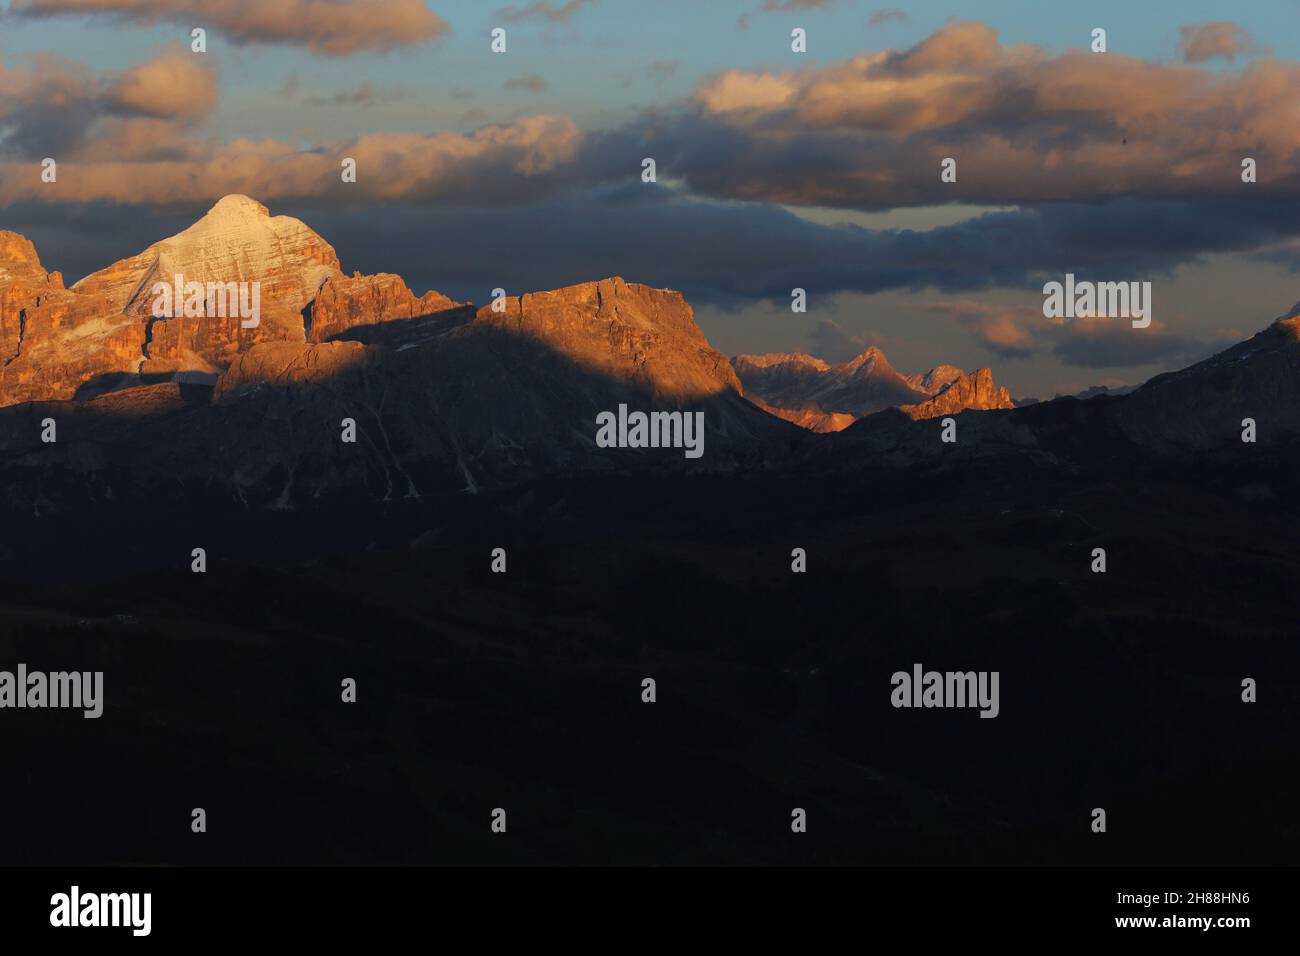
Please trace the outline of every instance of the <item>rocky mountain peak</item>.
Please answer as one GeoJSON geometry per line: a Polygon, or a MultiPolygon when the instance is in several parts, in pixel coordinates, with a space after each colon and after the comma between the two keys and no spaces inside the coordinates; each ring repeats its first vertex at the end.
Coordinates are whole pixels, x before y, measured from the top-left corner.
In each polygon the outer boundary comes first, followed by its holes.
{"type": "Polygon", "coordinates": [[[803,353],[786,352],[782,353],[744,354],[735,356],[732,360],[733,366],[737,368],[765,369],[788,364],[794,368],[805,368],[820,372],[829,370],[831,366],[822,360],[803,353]]]}
{"type": "Polygon", "coordinates": [[[896,406],[917,418],[946,414],[966,408],[1014,408],[1009,392],[995,385],[987,368],[968,375],[956,366],[940,365],[923,374],[904,376],[893,367],[881,349],[873,345],[850,360],[833,366],[809,357],[787,353],[737,357],[733,362],[749,398],[771,413],[814,431],[840,431],[861,417],[896,406]]]}
{"type": "Polygon", "coordinates": [[[694,320],[693,311],[680,292],[626,282],[619,276],[506,299],[502,312],[489,305],[479,309],[473,324],[538,343],[586,371],[629,383],[671,403],[689,402],[724,392],[740,393],[742,387],[726,356],[712,347],[694,320]]]}
{"type": "Polygon", "coordinates": [[[914,375],[906,377],[907,382],[913,387],[927,394],[933,395],[938,393],[948,385],[962,378],[965,374],[963,370],[951,365],[944,364],[936,367],[922,375],[914,375]]]}
{"type": "Polygon", "coordinates": [[[991,370],[987,368],[981,368],[968,375],[964,374],[948,384],[932,398],[925,402],[901,406],[900,410],[914,419],[928,419],[957,413],[967,409],[985,410],[1014,408],[1015,404],[1008,390],[995,384],[991,370]]]}
{"type": "Polygon", "coordinates": [[[263,300],[272,299],[292,309],[302,309],[327,279],[341,273],[340,261],[333,247],[300,220],[286,216],[271,216],[265,206],[243,195],[228,195],[219,200],[205,215],[183,231],[151,245],[142,252],[83,278],[73,286],[76,291],[96,296],[115,311],[146,316],[151,310],[151,290],[156,282],[172,283],[178,274],[187,282],[260,282],[263,300]]]}
{"type": "Polygon", "coordinates": [[[842,364],[842,368],[848,373],[864,375],[894,373],[894,369],[883,352],[877,346],[870,346],[852,359],[842,364]]]}

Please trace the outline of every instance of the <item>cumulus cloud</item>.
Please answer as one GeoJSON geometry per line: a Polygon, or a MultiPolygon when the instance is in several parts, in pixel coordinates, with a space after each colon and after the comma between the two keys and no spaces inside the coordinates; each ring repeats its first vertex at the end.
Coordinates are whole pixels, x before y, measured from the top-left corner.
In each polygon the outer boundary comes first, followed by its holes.
{"type": "Polygon", "coordinates": [[[227,193],[243,193],[264,201],[288,198],[332,198],[338,201],[397,201],[462,203],[468,200],[488,204],[529,200],[558,187],[577,153],[583,136],[568,117],[544,114],[522,118],[506,126],[487,126],[470,133],[375,133],[305,152],[275,140],[239,140],[218,145],[190,142],[174,144],[175,156],[134,162],[97,152],[95,162],[80,162],[61,167],[56,189],[44,186],[25,164],[0,164],[0,202],[55,198],[60,202],[107,202],[150,205],[208,202],[227,193]],[[344,156],[357,160],[358,180],[341,191],[340,164],[344,156]]]}
{"type": "Polygon", "coordinates": [[[937,303],[931,307],[931,311],[948,316],[969,328],[977,342],[1000,357],[1009,359],[1026,357],[1038,350],[1037,342],[1018,317],[1015,310],[974,300],[959,300],[954,302],[937,303]]]}
{"type": "Polygon", "coordinates": [[[119,74],[97,75],[78,64],[59,57],[44,55],[32,56],[25,65],[10,68],[0,63],[0,155],[21,158],[87,158],[115,143],[128,158],[174,149],[194,122],[212,110],[216,100],[216,78],[211,69],[192,60],[177,50],[171,50],[119,74]]]}
{"type": "Polygon", "coordinates": [[[27,67],[9,68],[0,62],[0,153],[11,156],[40,158],[49,155],[68,155],[84,141],[99,115],[97,77],[79,64],[57,57],[43,54],[32,57],[27,67]]]}
{"type": "Polygon", "coordinates": [[[1257,185],[1260,190],[1300,193],[1300,125],[1295,122],[1294,90],[1300,87],[1300,64],[1258,59],[1237,72],[1224,73],[1184,64],[1157,64],[1111,52],[1102,58],[1080,49],[1053,56],[1033,45],[1003,45],[992,28],[977,22],[952,22],[911,48],[863,53],[825,68],[771,72],[728,69],[705,80],[695,93],[692,110],[656,128],[656,156],[661,166],[696,192],[721,197],[870,209],[958,201],[992,204],[1103,199],[1108,197],[1225,195],[1238,190],[1243,143],[1270,174],[1257,185]],[[939,165],[947,156],[958,160],[958,182],[941,183],[939,165]]]}
{"type": "Polygon", "coordinates": [[[166,118],[207,114],[216,103],[216,77],[214,72],[190,53],[174,49],[164,55],[128,70],[112,83],[105,95],[105,102],[109,108],[139,115],[166,118]]]}
{"type": "Polygon", "coordinates": [[[1179,54],[1183,60],[1190,63],[1200,63],[1219,57],[1232,61],[1239,56],[1250,56],[1267,52],[1256,44],[1243,28],[1230,22],[1220,21],[1187,25],[1180,28],[1179,54]]]}
{"type": "Polygon", "coordinates": [[[384,51],[424,43],[446,33],[447,24],[427,9],[423,0],[199,0],[12,0],[11,13],[24,18],[43,18],[73,15],[103,16],[129,23],[150,24],[170,21],[187,27],[201,25],[214,27],[237,43],[271,43],[301,46],[318,55],[335,56],[384,51]]]}
{"type": "Polygon", "coordinates": [[[1014,359],[1049,353],[1065,365],[1087,368],[1127,368],[1154,365],[1172,366],[1190,364],[1221,348],[1228,337],[1216,334],[1214,343],[1176,333],[1163,321],[1156,319],[1146,328],[1134,328],[1130,320],[1121,318],[1096,318],[1065,320],[1047,320],[1037,309],[1020,309],[967,298],[933,304],[931,312],[948,316],[965,326],[979,344],[1002,359],[1014,359]]]}

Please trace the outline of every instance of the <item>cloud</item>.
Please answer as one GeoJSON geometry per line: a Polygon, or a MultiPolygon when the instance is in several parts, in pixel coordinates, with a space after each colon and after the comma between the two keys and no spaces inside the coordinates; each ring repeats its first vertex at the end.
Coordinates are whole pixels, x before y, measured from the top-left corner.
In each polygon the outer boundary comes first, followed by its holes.
{"type": "MultiPolygon", "coordinates": [[[[639,182],[577,191],[544,179],[538,185],[551,191],[526,205],[478,208],[439,201],[386,208],[383,215],[306,206],[290,212],[312,224],[332,222],[340,253],[369,259],[372,266],[426,277],[432,286],[450,294],[477,295],[496,286],[542,289],[609,275],[684,291],[694,303],[727,309],[742,308],[762,299],[788,309],[790,289],[801,286],[815,303],[841,292],[932,291],[971,298],[990,289],[1018,289],[1039,298],[1043,282],[1072,270],[1082,279],[1159,279],[1181,264],[1194,261],[1204,252],[1249,248],[1300,222],[1300,202],[1202,203],[1117,201],[1099,206],[1075,205],[997,213],[921,232],[819,225],[767,204],[703,201],[639,182]]],[[[1021,322],[1048,350],[1046,319],[1021,322]]],[[[1155,316],[1161,318],[1158,283],[1155,316]]]]}
{"type": "Polygon", "coordinates": [[[329,106],[333,107],[354,105],[363,106],[372,106],[384,103],[400,101],[406,98],[408,94],[402,91],[377,91],[367,82],[354,89],[339,91],[328,97],[308,97],[303,100],[304,105],[311,107],[329,106]]]}
{"type": "Polygon", "coordinates": [[[995,205],[1052,201],[1091,201],[1124,196],[1195,197],[1238,193],[1243,148],[1270,173],[1251,189],[1300,196],[1300,128],[1295,121],[1294,91],[1300,87],[1300,65],[1268,59],[1229,73],[1181,64],[1156,64],[1114,53],[1101,57],[1079,49],[1053,56],[1033,45],[1002,45],[991,27],[975,22],[952,22],[907,50],[865,52],[824,68],[783,71],[724,70],[699,84],[689,109],[650,125],[658,166],[696,193],[725,198],[870,209],[959,201],[995,205]],[[946,157],[957,159],[958,182],[940,182],[940,163],[946,157]]]}
{"type": "Polygon", "coordinates": [[[1180,28],[1179,54],[1182,59],[1190,63],[1200,63],[1219,57],[1232,61],[1239,56],[1245,57],[1267,52],[1257,45],[1243,28],[1230,22],[1221,21],[1187,25],[1180,28]]]}
{"type": "Polygon", "coordinates": [[[673,75],[676,71],[678,64],[676,60],[655,60],[645,69],[648,75],[657,80],[665,79],[673,75]]]}
{"type": "Polygon", "coordinates": [[[1212,342],[1174,333],[1166,323],[1155,319],[1144,329],[1133,328],[1130,320],[1099,318],[1067,320],[1047,320],[1039,310],[1012,308],[972,299],[960,299],[933,304],[929,311],[951,317],[969,329],[978,343],[1002,359],[1015,359],[1048,352],[1065,365],[1088,368],[1127,368],[1151,365],[1180,366],[1198,361],[1230,342],[1239,341],[1244,335],[1226,330],[1214,334],[1212,342]]]}
{"type": "Polygon", "coordinates": [[[1172,332],[1165,323],[1154,319],[1148,328],[1134,328],[1128,319],[1078,319],[1051,327],[1054,341],[1052,352],[1063,364],[1088,368],[1124,368],[1156,364],[1168,367],[1181,367],[1198,361],[1224,346],[1224,342],[1211,343],[1172,332]]]}
{"type": "Polygon", "coordinates": [[[497,16],[507,23],[523,22],[532,19],[540,19],[555,23],[568,21],[584,7],[589,5],[593,0],[571,0],[558,4],[544,0],[537,1],[522,7],[510,6],[497,11],[497,16]]]}
{"type": "Polygon", "coordinates": [[[101,113],[98,97],[99,79],[79,64],[46,54],[31,57],[27,68],[9,69],[0,63],[0,154],[38,159],[50,155],[63,156],[70,154],[82,144],[101,113]]]}
{"type": "Polygon", "coordinates": [[[884,8],[873,13],[867,22],[867,26],[871,28],[892,22],[905,23],[910,21],[910,16],[906,11],[896,8],[884,8]]]}
{"type": "Polygon", "coordinates": [[[193,54],[174,48],[160,57],[127,70],[113,83],[103,97],[108,108],[136,115],[167,118],[207,114],[216,103],[216,76],[213,70],[199,62],[193,54]]]}
{"type": "Polygon", "coordinates": [[[62,160],[90,158],[109,146],[122,150],[124,159],[173,151],[196,120],[210,112],[216,101],[216,76],[207,66],[193,62],[177,50],[168,50],[156,58],[119,73],[96,75],[76,63],[45,54],[30,57],[26,66],[9,69],[0,63],[0,156],[34,160],[49,156],[62,160]]]}
{"type": "Polygon", "coordinates": [[[75,15],[95,15],[135,24],[177,23],[188,28],[195,25],[213,26],[238,44],[270,43],[300,46],[321,56],[345,56],[358,53],[381,52],[421,44],[444,34],[448,25],[427,9],[423,0],[223,0],[219,3],[208,0],[12,0],[12,14],[30,19],[75,15]]]}
{"type": "Polygon", "coordinates": [[[582,134],[568,117],[543,114],[478,129],[472,133],[375,133],[305,152],[272,139],[240,140],[216,145],[204,142],[174,141],[171,157],[133,161],[102,150],[93,150],[90,161],[60,165],[58,183],[43,184],[28,163],[0,163],[0,202],[9,203],[30,199],[64,203],[104,201],[132,205],[207,203],[227,193],[244,193],[263,201],[314,198],[340,203],[396,201],[462,203],[468,200],[483,204],[532,200],[564,185],[582,141],[582,134]],[[339,170],[343,157],[357,160],[358,182],[342,185],[339,170]]]}
{"type": "Polygon", "coordinates": [[[540,76],[533,74],[507,79],[502,86],[506,89],[523,90],[535,94],[543,92],[547,89],[546,81],[540,76]]]}
{"type": "Polygon", "coordinates": [[[960,300],[953,302],[938,303],[929,308],[933,312],[949,316],[970,329],[976,341],[985,348],[1005,359],[1023,358],[1036,352],[1039,347],[1032,334],[1025,329],[1015,310],[973,300],[960,300]]]}

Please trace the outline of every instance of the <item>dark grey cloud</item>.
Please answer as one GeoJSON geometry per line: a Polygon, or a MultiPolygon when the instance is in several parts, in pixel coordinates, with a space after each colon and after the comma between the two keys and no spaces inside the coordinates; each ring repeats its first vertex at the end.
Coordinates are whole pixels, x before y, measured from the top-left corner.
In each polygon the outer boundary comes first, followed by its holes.
{"type": "MultiPolygon", "coordinates": [[[[1056,204],[992,213],[926,231],[864,229],[856,226],[816,224],[770,204],[697,200],[660,186],[637,183],[560,194],[522,206],[404,205],[337,207],[329,200],[269,203],[273,212],[300,217],[336,246],[347,270],[398,272],[416,284],[460,297],[483,299],[491,288],[538,290],[610,275],[684,291],[695,301],[732,309],[760,299],[786,305],[793,287],[806,288],[813,304],[835,293],[933,289],[952,294],[1007,287],[1040,293],[1043,282],[1073,272],[1082,281],[1154,281],[1205,255],[1275,247],[1300,229],[1300,200],[1251,199],[1186,201],[1129,199],[1097,204],[1056,204]]],[[[139,206],[15,204],[6,211],[6,226],[21,231],[35,224],[43,234],[37,249],[75,277],[79,269],[63,262],[63,249],[76,248],[87,272],[134,252],[203,214],[214,197],[153,211],[139,206]],[[113,222],[133,224],[131,245],[114,230],[113,222]],[[91,262],[87,250],[92,242],[104,251],[91,262]]]]}
{"type": "MultiPolygon", "coordinates": [[[[216,100],[216,72],[174,45],[152,58],[119,73],[96,74],[77,63],[58,56],[37,53],[12,67],[0,63],[0,155],[31,160],[49,156],[60,160],[71,158],[97,141],[122,158],[169,150],[183,133],[214,107],[216,100]]],[[[94,154],[77,157],[94,160],[94,154]]]]}
{"type": "Polygon", "coordinates": [[[1145,329],[1133,328],[1130,321],[1123,319],[1080,319],[1051,329],[1052,353],[1065,364],[1085,368],[1122,368],[1158,365],[1169,367],[1183,367],[1204,358],[1223,347],[1223,343],[1214,343],[1174,332],[1163,322],[1155,321],[1145,329]]]}
{"type": "Polygon", "coordinates": [[[792,287],[806,288],[813,302],[834,293],[934,289],[951,294],[1003,287],[1040,292],[1043,281],[1070,273],[1100,281],[1155,280],[1208,253],[1244,251],[1278,242],[1300,223],[1300,202],[1259,200],[1153,201],[1123,200],[1102,204],[1053,205],[994,213],[924,232],[818,225],[766,204],[704,201],[676,195],[661,187],[637,183],[568,195],[520,208],[393,208],[378,216],[372,210],[338,211],[300,207],[286,210],[312,224],[337,246],[348,269],[400,271],[452,295],[484,297],[483,288],[542,289],[608,275],[684,290],[694,301],[731,308],[759,299],[787,305],[792,287]]]}

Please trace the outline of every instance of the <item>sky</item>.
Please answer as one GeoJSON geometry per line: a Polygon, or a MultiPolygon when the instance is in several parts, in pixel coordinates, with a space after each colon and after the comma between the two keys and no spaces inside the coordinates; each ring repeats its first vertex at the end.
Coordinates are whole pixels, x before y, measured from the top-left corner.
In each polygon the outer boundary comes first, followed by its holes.
{"type": "Polygon", "coordinates": [[[1300,1],[1261,0],[1227,9],[1220,3],[855,2],[851,0],[436,2],[432,0],[12,0],[0,21],[0,226],[32,238],[46,268],[63,270],[69,282],[187,226],[227,192],[242,192],[308,223],[336,247],[346,271],[397,272],[414,288],[484,303],[498,286],[514,294],[612,275],[685,292],[711,342],[728,354],[797,350],[839,362],[875,344],[905,373],[945,364],[989,368],[1018,398],[1129,384],[1190,363],[1259,331],[1300,299],[1300,1]],[[1056,321],[1043,317],[1043,284],[1070,273],[1097,281],[1151,281],[1154,322],[1140,331],[1123,320],[1056,321]],[[357,182],[340,181],[341,158],[357,159],[357,182]],[[58,182],[41,182],[43,158],[58,161],[58,182]],[[1257,160],[1257,182],[1241,182],[1242,158],[1257,160]],[[956,159],[957,182],[941,182],[941,159],[956,159]],[[790,311],[793,288],[806,289],[807,312],[790,311]],[[491,52],[490,31],[506,30],[506,52],[491,52]],[[656,159],[657,182],[642,182],[643,158],[656,159]],[[205,53],[190,49],[193,28],[207,30],[205,53]],[[806,30],[807,52],[791,50],[793,28],[806,30]],[[1106,30],[1106,52],[1092,51],[1094,28],[1106,30]]]}

